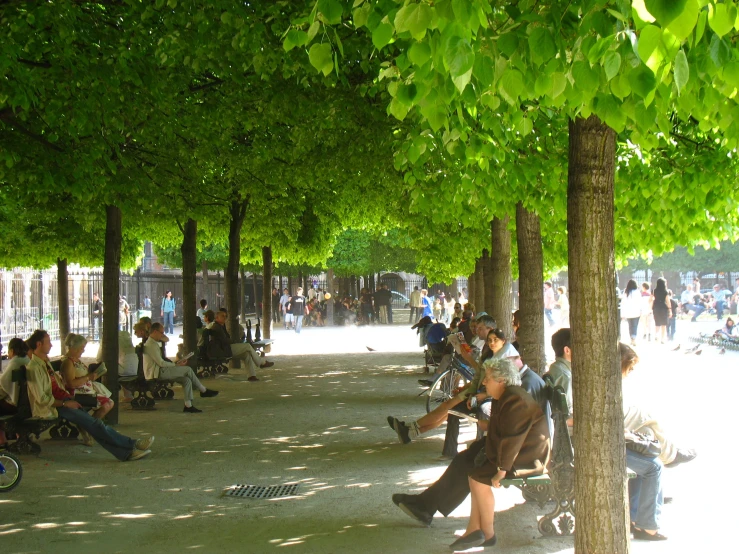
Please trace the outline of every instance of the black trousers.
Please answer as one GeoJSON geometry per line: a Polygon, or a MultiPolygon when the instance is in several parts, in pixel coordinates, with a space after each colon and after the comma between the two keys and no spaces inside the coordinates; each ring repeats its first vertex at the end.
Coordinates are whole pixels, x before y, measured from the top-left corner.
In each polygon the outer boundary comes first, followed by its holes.
{"type": "Polygon", "coordinates": [[[468,480],[468,473],[474,466],[475,457],[485,446],[485,437],[472,442],[468,449],[456,455],[447,469],[439,480],[418,496],[418,507],[433,515],[437,510],[446,517],[463,502],[470,492],[468,480]]]}

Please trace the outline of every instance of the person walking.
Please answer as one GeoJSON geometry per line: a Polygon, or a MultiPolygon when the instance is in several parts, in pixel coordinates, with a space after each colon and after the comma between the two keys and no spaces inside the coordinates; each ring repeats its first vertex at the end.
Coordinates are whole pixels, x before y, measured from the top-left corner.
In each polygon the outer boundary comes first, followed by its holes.
{"type": "Polygon", "coordinates": [[[161,304],[161,316],[163,319],[163,323],[165,332],[170,335],[174,333],[174,319],[176,316],[176,304],[172,294],[171,290],[167,290],[161,304]]]}
{"type": "Polygon", "coordinates": [[[544,312],[547,319],[550,327],[554,326],[555,322],[553,318],[552,311],[555,306],[555,297],[552,283],[549,281],[544,282],[544,312]]]}
{"type": "Polygon", "coordinates": [[[302,287],[298,287],[296,294],[291,297],[289,304],[291,313],[293,317],[295,332],[299,334],[302,328],[303,317],[307,314],[306,298],[302,295],[303,291],[302,287]]]}
{"type": "Polygon", "coordinates": [[[622,320],[626,320],[628,324],[629,333],[631,345],[635,345],[638,333],[638,329],[642,306],[642,297],[638,290],[638,285],[634,279],[630,279],[627,284],[621,299],[620,311],[622,320]]]}
{"type": "Polygon", "coordinates": [[[411,292],[409,304],[410,304],[410,316],[409,323],[416,323],[420,318],[420,313],[423,306],[421,298],[421,292],[418,286],[415,286],[413,291],[411,292]]]}
{"type": "Polygon", "coordinates": [[[661,344],[665,344],[668,319],[672,316],[672,312],[665,279],[659,278],[653,292],[652,310],[655,324],[655,341],[659,338],[661,344]]]}
{"type": "Polygon", "coordinates": [[[103,303],[98,293],[93,293],[92,318],[92,340],[100,340],[102,333],[102,319],[104,311],[103,303]]]}
{"type": "Polygon", "coordinates": [[[559,286],[557,290],[559,295],[556,303],[556,307],[560,309],[560,327],[569,327],[569,321],[570,307],[566,289],[564,286],[559,286]]]}

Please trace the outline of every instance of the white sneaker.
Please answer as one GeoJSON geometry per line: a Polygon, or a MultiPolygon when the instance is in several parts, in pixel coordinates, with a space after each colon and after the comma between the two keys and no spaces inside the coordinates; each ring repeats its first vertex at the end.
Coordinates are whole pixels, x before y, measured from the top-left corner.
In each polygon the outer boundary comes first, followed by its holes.
{"type": "Polygon", "coordinates": [[[138,450],[148,450],[154,442],[155,438],[152,434],[151,436],[145,438],[139,439],[135,442],[135,448],[138,450]]]}
{"type": "Polygon", "coordinates": [[[128,458],[127,461],[134,461],[142,458],[150,454],[152,450],[144,450],[134,449],[128,458]]]}

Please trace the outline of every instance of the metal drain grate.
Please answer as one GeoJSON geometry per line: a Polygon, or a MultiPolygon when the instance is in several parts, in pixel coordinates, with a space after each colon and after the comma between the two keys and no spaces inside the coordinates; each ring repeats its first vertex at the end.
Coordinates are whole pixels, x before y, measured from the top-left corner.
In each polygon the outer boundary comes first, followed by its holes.
{"type": "Polygon", "coordinates": [[[298,493],[299,484],[289,484],[268,486],[256,485],[237,485],[229,486],[225,493],[226,496],[247,498],[266,499],[293,496],[298,493]]]}

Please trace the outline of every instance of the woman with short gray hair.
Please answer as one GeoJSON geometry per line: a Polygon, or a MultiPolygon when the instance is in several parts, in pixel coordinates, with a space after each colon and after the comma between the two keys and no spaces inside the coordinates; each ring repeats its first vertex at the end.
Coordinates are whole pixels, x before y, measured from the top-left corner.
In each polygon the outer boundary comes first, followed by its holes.
{"type": "Polygon", "coordinates": [[[550,445],[548,421],[537,401],[521,387],[521,378],[514,364],[508,358],[491,358],[483,363],[484,376],[482,383],[486,390],[486,394],[494,399],[492,406],[485,447],[475,459],[475,467],[467,474],[472,497],[469,523],[463,536],[450,545],[454,551],[481,546],[486,547],[495,545],[497,541],[494,528],[494,512],[495,502],[491,487],[500,488],[502,479],[509,478],[526,477],[544,473],[549,459],[550,445]]]}

